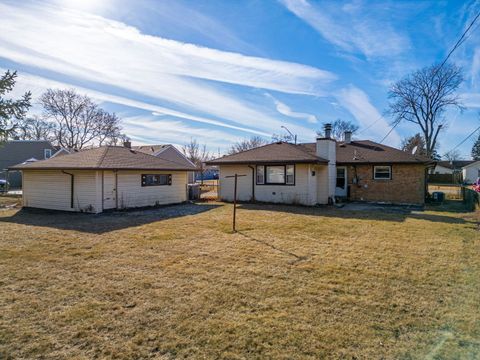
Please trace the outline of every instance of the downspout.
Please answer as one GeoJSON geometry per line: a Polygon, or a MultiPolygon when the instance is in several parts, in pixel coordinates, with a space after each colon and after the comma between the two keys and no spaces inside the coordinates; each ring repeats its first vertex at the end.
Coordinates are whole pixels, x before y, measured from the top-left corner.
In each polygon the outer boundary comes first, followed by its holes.
{"type": "Polygon", "coordinates": [[[252,201],[255,201],[255,170],[254,166],[250,165],[247,166],[251,169],[252,169],[252,201]]]}
{"type": "Polygon", "coordinates": [[[71,179],[71,193],[70,206],[73,210],[74,206],[74,174],[66,172],[62,170],[62,173],[69,175],[70,175],[71,179]]]}

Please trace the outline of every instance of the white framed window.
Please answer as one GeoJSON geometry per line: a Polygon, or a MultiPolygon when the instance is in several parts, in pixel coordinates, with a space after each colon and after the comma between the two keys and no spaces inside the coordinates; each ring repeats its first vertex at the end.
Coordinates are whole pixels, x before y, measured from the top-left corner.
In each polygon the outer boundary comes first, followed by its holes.
{"type": "Polygon", "coordinates": [[[291,185],[295,184],[295,169],[294,165],[286,165],[285,172],[286,172],[285,181],[286,184],[291,185]]]}
{"type": "Polygon", "coordinates": [[[391,180],[392,176],[391,166],[374,166],[374,179],[377,180],[391,180]]]}
{"type": "Polygon", "coordinates": [[[44,159],[47,159],[51,157],[52,155],[52,150],[50,149],[44,149],[44,159]]]}
{"type": "Polygon", "coordinates": [[[141,179],[142,177],[142,181],[141,183],[142,187],[149,186],[154,186],[171,185],[172,183],[172,178],[170,174],[142,174],[141,179]]]}
{"type": "Polygon", "coordinates": [[[264,184],[265,182],[265,176],[264,172],[265,168],[263,165],[257,165],[256,170],[256,183],[259,184],[264,184]]]}

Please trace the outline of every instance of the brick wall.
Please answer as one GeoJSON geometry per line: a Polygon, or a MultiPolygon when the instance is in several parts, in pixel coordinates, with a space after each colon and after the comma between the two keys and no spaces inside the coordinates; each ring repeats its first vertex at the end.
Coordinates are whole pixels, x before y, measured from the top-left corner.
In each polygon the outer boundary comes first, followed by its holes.
{"type": "Polygon", "coordinates": [[[373,180],[373,165],[362,165],[348,166],[348,183],[350,187],[350,200],[364,201],[385,202],[403,204],[424,204],[425,192],[424,186],[425,170],[424,165],[410,164],[392,164],[392,180],[373,180]],[[360,182],[354,184],[352,180],[356,174],[360,182]]]}

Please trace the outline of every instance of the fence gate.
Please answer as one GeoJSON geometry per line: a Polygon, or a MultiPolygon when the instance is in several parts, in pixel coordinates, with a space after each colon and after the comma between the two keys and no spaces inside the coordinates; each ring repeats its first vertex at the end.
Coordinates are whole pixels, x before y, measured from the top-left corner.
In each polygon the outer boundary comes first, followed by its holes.
{"type": "Polygon", "coordinates": [[[219,192],[218,193],[219,188],[219,184],[218,180],[205,180],[204,182],[199,184],[200,191],[200,199],[203,200],[217,200],[219,192]]]}

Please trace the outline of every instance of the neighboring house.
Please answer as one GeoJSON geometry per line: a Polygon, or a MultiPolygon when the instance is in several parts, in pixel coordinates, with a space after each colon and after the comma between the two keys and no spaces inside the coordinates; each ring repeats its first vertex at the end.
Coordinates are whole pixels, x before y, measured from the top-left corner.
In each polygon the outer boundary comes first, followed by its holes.
{"type": "Polygon", "coordinates": [[[461,181],[468,184],[473,184],[480,175],[480,160],[457,160],[453,161],[438,161],[433,171],[434,174],[461,174],[461,181]]]}
{"type": "Polygon", "coordinates": [[[330,129],[326,127],[326,137],[317,139],[316,143],[294,144],[283,142],[274,143],[220,158],[207,162],[208,165],[218,165],[220,169],[220,198],[232,202],[234,181],[230,176],[237,174],[246,176],[238,178],[237,198],[241,201],[254,201],[301,204],[305,205],[326,204],[333,202],[335,198],[344,198],[352,200],[404,204],[424,204],[425,196],[425,178],[426,168],[432,164],[429,159],[370,141],[351,141],[351,133],[346,133],[346,142],[337,142],[330,138],[330,129]]]}
{"type": "MultiPolygon", "coordinates": [[[[164,144],[162,145],[150,145],[132,146],[132,149],[141,152],[151,155],[156,156],[163,155],[161,156],[166,157],[172,161],[178,162],[179,164],[183,164],[188,166],[195,165],[181,152],[174,146],[170,144],[164,144]]],[[[188,172],[188,183],[191,184],[195,182],[195,172],[188,172]]]]}
{"type": "Polygon", "coordinates": [[[22,179],[20,171],[11,171],[7,173],[6,169],[11,166],[27,161],[42,160],[47,159],[54,155],[57,149],[48,141],[38,140],[40,141],[32,140],[13,140],[0,143],[0,179],[6,179],[7,177],[11,188],[22,188],[22,179]]]}
{"type": "Polygon", "coordinates": [[[479,177],[480,179],[480,160],[476,160],[478,161],[473,161],[468,164],[464,165],[462,168],[462,175],[464,183],[470,184],[474,184],[479,177]]]}
{"type": "Polygon", "coordinates": [[[160,155],[154,156],[125,147],[113,146],[106,146],[75,152],[41,161],[20,164],[10,168],[22,171],[24,179],[23,194],[23,206],[48,209],[97,213],[110,209],[120,209],[165,204],[180,203],[187,200],[187,173],[197,169],[192,165],[170,160],[167,156],[160,155]]]}

